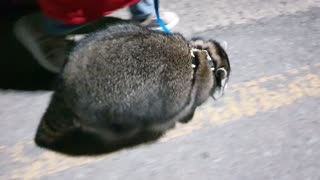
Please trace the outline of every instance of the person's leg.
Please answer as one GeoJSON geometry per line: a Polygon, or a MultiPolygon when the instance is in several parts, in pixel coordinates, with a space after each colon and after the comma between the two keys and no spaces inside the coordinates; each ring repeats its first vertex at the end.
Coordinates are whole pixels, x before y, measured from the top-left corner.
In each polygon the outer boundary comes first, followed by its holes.
{"type": "Polygon", "coordinates": [[[66,25],[58,21],[46,17],[41,13],[35,13],[30,15],[25,16],[18,20],[14,26],[14,32],[17,38],[33,56],[41,66],[50,71],[55,73],[59,73],[65,62],[67,53],[72,46],[71,45],[75,42],[84,37],[86,35],[80,34],[72,34],[88,24],[80,25],[66,25]]]}
{"type": "Polygon", "coordinates": [[[39,64],[48,70],[54,72],[59,72],[64,63],[67,47],[67,43],[64,38],[65,38],[62,32],[62,29],[58,31],[51,29],[52,33],[47,32],[48,27],[43,23],[47,21],[44,18],[41,13],[36,13],[34,14],[28,15],[18,20],[14,27],[14,32],[17,38],[30,52],[39,64]]]}
{"type": "Polygon", "coordinates": [[[129,7],[132,17],[133,20],[139,21],[143,21],[147,19],[154,11],[154,5],[153,0],[141,0],[141,1],[134,5],[129,7]]]}
{"type": "MultiPolygon", "coordinates": [[[[135,21],[140,22],[142,25],[155,30],[162,30],[162,29],[158,24],[154,11],[155,11],[154,6],[154,0],[141,0],[141,1],[134,5],[129,8],[132,16],[132,20],[135,21]]],[[[164,11],[160,11],[160,16],[163,21],[167,27],[168,29],[172,29],[175,25],[176,26],[179,21],[179,18],[176,13],[164,11]]]]}
{"type": "Polygon", "coordinates": [[[41,13],[36,13],[22,17],[17,21],[14,27],[14,32],[17,38],[24,46],[33,56],[34,58],[41,66],[50,71],[56,73],[60,72],[67,58],[67,55],[70,50],[75,44],[77,42],[83,38],[88,34],[106,26],[107,24],[111,24],[117,21],[113,19],[103,18],[96,21],[77,26],[71,25],[67,25],[55,20],[46,17],[41,13]]]}
{"type": "Polygon", "coordinates": [[[79,29],[85,25],[66,25],[60,22],[47,17],[43,17],[42,23],[46,32],[47,33],[51,35],[65,35],[73,32],[74,31],[79,29]]]}
{"type": "MultiPolygon", "coordinates": [[[[76,31],[90,24],[78,26],[67,26],[57,21],[45,17],[40,13],[34,13],[36,14],[29,15],[22,18],[15,24],[14,31],[17,38],[31,53],[40,65],[52,72],[58,73],[65,62],[67,51],[73,43],[84,37],[86,33],[90,33],[91,30],[80,33],[76,31]]],[[[142,25],[152,29],[162,30],[158,25],[154,11],[154,7],[153,0],[141,0],[140,2],[130,7],[133,21],[140,22],[142,25]]],[[[164,12],[160,11],[160,15],[169,30],[178,23],[179,19],[175,13],[169,12],[164,12]]]]}

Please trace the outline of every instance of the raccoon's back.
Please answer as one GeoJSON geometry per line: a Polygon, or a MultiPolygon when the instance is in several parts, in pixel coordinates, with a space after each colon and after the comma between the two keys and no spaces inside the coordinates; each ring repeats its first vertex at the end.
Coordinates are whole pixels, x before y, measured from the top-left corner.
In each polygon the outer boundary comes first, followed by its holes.
{"type": "Polygon", "coordinates": [[[154,32],[138,26],[129,24],[130,25],[117,25],[96,33],[81,41],[70,54],[69,60],[64,69],[63,74],[63,91],[67,102],[72,107],[84,113],[97,113],[95,112],[107,113],[114,117],[121,114],[125,114],[132,117],[150,119],[164,120],[180,111],[187,102],[190,94],[192,73],[191,60],[187,43],[181,35],[168,35],[158,32],[154,32]]]}

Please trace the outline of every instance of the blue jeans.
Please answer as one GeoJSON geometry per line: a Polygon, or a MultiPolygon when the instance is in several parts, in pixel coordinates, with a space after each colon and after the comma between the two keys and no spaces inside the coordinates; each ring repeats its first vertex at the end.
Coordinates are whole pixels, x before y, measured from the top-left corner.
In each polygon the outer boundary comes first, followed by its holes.
{"type": "Polygon", "coordinates": [[[153,13],[154,9],[154,1],[152,0],[139,0],[141,1],[134,5],[129,7],[132,17],[132,19],[137,20],[145,20],[149,15],[153,13]]]}
{"type": "MultiPolygon", "coordinates": [[[[152,0],[141,0],[136,4],[134,5],[129,7],[130,12],[133,20],[141,21],[145,19],[151,14],[153,13],[154,9],[154,1],[152,0]]],[[[45,18],[44,20],[45,24],[45,28],[48,33],[54,35],[62,35],[67,34],[80,28],[86,25],[79,25],[75,26],[71,25],[66,25],[53,19],[45,18]]]]}

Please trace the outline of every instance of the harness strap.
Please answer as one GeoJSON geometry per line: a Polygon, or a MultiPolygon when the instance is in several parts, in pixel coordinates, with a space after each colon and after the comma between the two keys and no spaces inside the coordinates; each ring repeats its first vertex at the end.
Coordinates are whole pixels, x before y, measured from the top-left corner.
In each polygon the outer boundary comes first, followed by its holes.
{"type": "Polygon", "coordinates": [[[172,34],[172,32],[167,28],[165,24],[160,17],[159,10],[159,0],[154,0],[155,11],[156,15],[157,21],[159,25],[164,31],[164,32],[168,34],[172,34]]]}

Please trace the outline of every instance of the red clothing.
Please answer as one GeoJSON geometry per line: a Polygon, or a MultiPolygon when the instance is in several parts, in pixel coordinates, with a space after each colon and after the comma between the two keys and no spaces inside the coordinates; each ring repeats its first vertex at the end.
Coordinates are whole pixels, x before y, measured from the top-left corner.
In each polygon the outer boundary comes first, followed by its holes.
{"type": "Polygon", "coordinates": [[[73,25],[78,25],[93,21],[98,19],[106,15],[111,13],[116,10],[124,7],[133,5],[139,2],[141,0],[38,0],[41,9],[45,15],[51,18],[62,22],[66,24],[73,25]]]}

